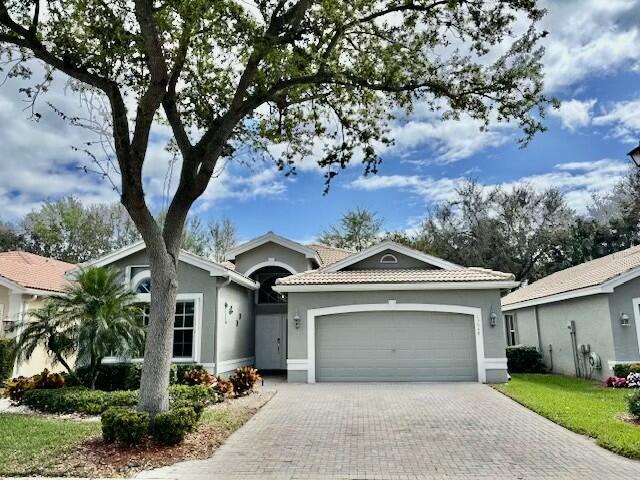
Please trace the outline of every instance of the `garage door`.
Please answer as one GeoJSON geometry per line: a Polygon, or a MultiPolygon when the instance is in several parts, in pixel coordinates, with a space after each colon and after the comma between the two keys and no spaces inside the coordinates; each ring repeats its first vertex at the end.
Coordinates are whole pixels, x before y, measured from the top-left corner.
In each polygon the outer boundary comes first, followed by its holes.
{"type": "Polygon", "coordinates": [[[473,316],[450,313],[409,312],[359,312],[316,317],[316,381],[477,381],[477,374],[473,316]]]}

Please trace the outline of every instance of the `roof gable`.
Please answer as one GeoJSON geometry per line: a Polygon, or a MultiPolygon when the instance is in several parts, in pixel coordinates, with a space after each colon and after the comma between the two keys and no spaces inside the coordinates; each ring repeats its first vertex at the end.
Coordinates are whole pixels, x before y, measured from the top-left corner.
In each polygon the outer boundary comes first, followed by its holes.
{"type": "Polygon", "coordinates": [[[456,270],[464,268],[458,265],[418,251],[397,243],[390,240],[386,240],[376,245],[362,251],[349,256],[324,268],[323,271],[334,272],[340,271],[372,257],[387,251],[394,252],[399,254],[419,261],[434,268],[446,270],[456,270]]]}
{"type": "Polygon", "coordinates": [[[274,243],[302,254],[307,258],[315,260],[319,266],[322,264],[317,251],[313,248],[288,239],[272,232],[269,232],[265,234],[228,251],[224,258],[227,260],[235,260],[236,257],[241,254],[249,251],[267,243],[274,243]]]}
{"type": "Polygon", "coordinates": [[[65,277],[66,272],[73,269],[76,265],[26,252],[13,251],[0,253],[0,284],[14,290],[33,290],[47,292],[62,292],[69,284],[65,277]]]}

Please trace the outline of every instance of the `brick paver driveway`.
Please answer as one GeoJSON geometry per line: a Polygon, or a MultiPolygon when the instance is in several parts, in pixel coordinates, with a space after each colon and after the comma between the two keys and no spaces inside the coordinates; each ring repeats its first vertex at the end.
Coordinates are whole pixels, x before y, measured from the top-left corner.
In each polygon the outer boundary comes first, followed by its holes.
{"type": "Polygon", "coordinates": [[[535,414],[484,385],[476,384],[342,384],[288,385],[279,385],[277,395],[208,460],[187,462],[141,474],[143,478],[211,480],[262,479],[353,479],[516,478],[581,479],[640,478],[640,463],[619,457],[597,446],[589,439],[572,433],[535,414]]]}

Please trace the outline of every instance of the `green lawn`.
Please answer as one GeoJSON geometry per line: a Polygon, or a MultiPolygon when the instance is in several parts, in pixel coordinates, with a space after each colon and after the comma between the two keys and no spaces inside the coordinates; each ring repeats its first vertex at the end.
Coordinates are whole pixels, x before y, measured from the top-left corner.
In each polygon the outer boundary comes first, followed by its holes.
{"type": "Polygon", "coordinates": [[[50,466],[57,464],[59,460],[57,456],[77,444],[92,436],[100,434],[100,423],[53,419],[28,415],[10,414],[0,414],[0,475],[27,475],[46,472],[50,466]]]}
{"type": "Polygon", "coordinates": [[[557,375],[527,374],[514,374],[510,383],[492,386],[497,390],[505,394],[539,414],[575,432],[593,437],[599,445],[625,456],[640,459],[640,426],[625,422],[618,417],[627,413],[626,397],[632,390],[605,388],[596,382],[557,375]]]}

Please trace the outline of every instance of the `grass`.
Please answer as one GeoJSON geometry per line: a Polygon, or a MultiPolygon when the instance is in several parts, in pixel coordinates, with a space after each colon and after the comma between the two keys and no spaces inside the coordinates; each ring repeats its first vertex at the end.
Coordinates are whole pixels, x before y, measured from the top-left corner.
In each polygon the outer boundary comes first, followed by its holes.
{"type": "Polygon", "coordinates": [[[100,422],[77,421],[45,418],[36,416],[15,414],[0,414],[0,475],[26,475],[46,471],[49,466],[57,463],[58,457],[69,449],[100,433],[100,422]]]}
{"type": "Polygon", "coordinates": [[[619,417],[627,414],[626,398],[631,390],[606,388],[600,384],[592,381],[557,375],[529,374],[515,374],[509,383],[492,387],[539,414],[568,429],[594,438],[599,445],[627,457],[640,459],[640,425],[626,422],[619,417]]]}

